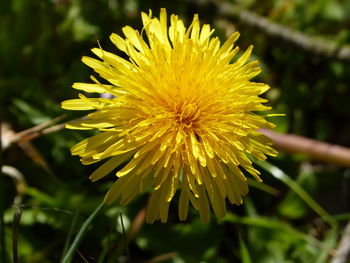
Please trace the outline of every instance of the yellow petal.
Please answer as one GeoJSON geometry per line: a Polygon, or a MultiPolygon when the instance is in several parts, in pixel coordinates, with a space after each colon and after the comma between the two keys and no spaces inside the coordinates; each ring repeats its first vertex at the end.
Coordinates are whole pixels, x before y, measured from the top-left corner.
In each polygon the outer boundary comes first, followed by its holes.
{"type": "Polygon", "coordinates": [[[94,182],[100,179],[109,173],[124,162],[129,159],[132,155],[133,154],[129,152],[127,153],[126,153],[113,157],[106,162],[97,169],[90,175],[89,179],[94,182]]]}

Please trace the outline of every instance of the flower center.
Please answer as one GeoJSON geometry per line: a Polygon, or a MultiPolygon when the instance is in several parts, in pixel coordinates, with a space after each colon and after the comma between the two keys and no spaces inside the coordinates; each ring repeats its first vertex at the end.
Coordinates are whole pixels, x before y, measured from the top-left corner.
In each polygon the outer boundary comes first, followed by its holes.
{"type": "Polygon", "coordinates": [[[183,126],[183,128],[197,128],[199,120],[201,113],[199,108],[197,104],[193,103],[189,104],[185,103],[181,105],[177,105],[175,108],[175,120],[177,124],[183,126]]]}

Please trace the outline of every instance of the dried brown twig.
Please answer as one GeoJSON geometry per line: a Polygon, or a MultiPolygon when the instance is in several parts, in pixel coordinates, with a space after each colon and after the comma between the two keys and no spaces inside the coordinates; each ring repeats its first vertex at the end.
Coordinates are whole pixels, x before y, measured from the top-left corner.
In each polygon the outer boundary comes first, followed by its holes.
{"type": "Polygon", "coordinates": [[[18,254],[18,242],[19,226],[22,212],[19,206],[16,206],[15,208],[15,212],[13,217],[12,230],[12,242],[13,258],[13,262],[15,263],[19,263],[18,254]]]}
{"type": "Polygon", "coordinates": [[[202,6],[206,3],[211,3],[216,5],[219,13],[218,16],[226,19],[230,21],[236,21],[243,25],[255,28],[262,32],[266,35],[271,37],[280,39],[286,42],[290,43],[307,52],[327,58],[334,58],[341,61],[350,62],[350,45],[339,45],[337,42],[320,37],[311,36],[278,23],[272,21],[267,18],[257,14],[254,12],[246,9],[241,6],[227,2],[211,0],[207,1],[201,1],[187,0],[189,1],[198,4],[202,6]]]}
{"type": "Polygon", "coordinates": [[[18,263],[19,262],[18,255],[18,244],[19,226],[22,212],[21,211],[20,205],[22,201],[22,198],[25,192],[26,184],[25,178],[24,177],[22,173],[14,167],[6,165],[2,165],[4,166],[1,166],[1,172],[5,175],[7,175],[13,179],[16,187],[17,193],[14,199],[13,204],[14,212],[12,226],[12,249],[13,261],[14,263],[18,263]]]}
{"type": "Polygon", "coordinates": [[[2,145],[5,149],[9,147],[14,144],[17,144],[34,162],[40,166],[49,174],[54,177],[55,177],[54,173],[51,169],[48,163],[40,152],[30,141],[35,138],[40,136],[51,132],[60,130],[64,128],[64,124],[60,124],[49,127],[47,127],[63,119],[63,115],[49,121],[17,133],[13,131],[10,124],[6,123],[2,123],[1,126],[2,133],[1,142],[2,145]]]}
{"type": "Polygon", "coordinates": [[[25,194],[26,182],[25,178],[21,172],[13,166],[3,165],[1,168],[1,172],[5,175],[6,175],[13,179],[16,189],[17,193],[13,202],[13,204],[16,208],[17,207],[21,204],[23,195],[25,194]]]}
{"type": "Polygon", "coordinates": [[[346,260],[349,259],[350,259],[350,220],[343,231],[342,237],[340,241],[334,257],[333,258],[330,262],[333,263],[343,263],[350,262],[346,260]]]}
{"type": "Polygon", "coordinates": [[[16,132],[12,130],[10,124],[6,123],[1,123],[1,145],[2,145],[4,149],[8,148],[10,145],[18,143],[22,141],[24,142],[29,141],[44,134],[45,134],[63,129],[65,124],[59,124],[54,126],[50,126],[62,120],[65,116],[61,115],[49,121],[30,128],[16,133],[16,132]]]}
{"type": "Polygon", "coordinates": [[[177,253],[175,252],[168,252],[170,253],[166,253],[155,257],[145,262],[146,263],[154,263],[163,262],[163,261],[175,258],[177,255],[177,253]]]}
{"type": "Polygon", "coordinates": [[[146,213],[146,207],[143,207],[138,213],[133,220],[131,225],[126,235],[130,241],[131,240],[139,233],[139,232],[143,225],[145,221],[146,213]]]}
{"type": "Polygon", "coordinates": [[[126,231],[124,226],[123,217],[122,213],[120,211],[119,218],[120,216],[121,225],[122,229],[124,246],[123,245],[126,254],[126,258],[128,263],[131,263],[132,262],[131,259],[129,247],[129,242],[128,238],[126,234],[126,231]]]}
{"type": "Polygon", "coordinates": [[[331,144],[291,134],[283,134],[275,132],[271,130],[265,129],[260,129],[260,132],[264,134],[268,137],[273,141],[275,147],[283,151],[290,153],[304,154],[308,156],[312,159],[318,160],[343,166],[350,167],[350,149],[342,146],[331,144]]]}
{"type": "MultiPolygon", "coordinates": [[[[308,156],[312,159],[318,160],[343,166],[350,167],[350,149],[342,146],[322,142],[304,137],[291,134],[283,134],[275,132],[271,130],[265,129],[260,129],[260,132],[264,134],[270,138],[273,142],[275,147],[283,151],[290,153],[304,154],[308,156]]],[[[16,134],[22,134],[22,136],[16,136],[16,138],[21,138],[17,140],[23,140],[27,142],[32,140],[43,135],[58,131],[64,128],[66,123],[62,123],[46,128],[42,128],[48,125],[42,125],[41,130],[38,128],[28,129],[32,132],[21,132],[16,134]]],[[[53,119],[57,121],[57,118],[53,119]]],[[[82,120],[80,118],[76,120],[82,120]]],[[[15,140],[12,142],[16,142],[15,140]]]]}

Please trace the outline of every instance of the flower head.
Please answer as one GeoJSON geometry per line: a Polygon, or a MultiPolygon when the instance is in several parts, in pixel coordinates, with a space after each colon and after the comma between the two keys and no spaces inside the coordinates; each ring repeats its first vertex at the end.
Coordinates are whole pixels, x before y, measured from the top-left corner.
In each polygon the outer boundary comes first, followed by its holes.
{"type": "Polygon", "coordinates": [[[171,15],[168,29],[166,9],[161,9],[160,18],[153,18],[151,13],[142,13],[143,28],[140,32],[128,26],[123,27],[125,38],[113,33],[110,38],[117,48],[127,55],[128,60],[99,48],[91,49],[99,59],[83,57],[82,61],[97,72],[108,84],[102,83],[92,76],[94,84],[74,83],[73,88],[89,92],[113,94],[113,98],[88,98],[80,93],[79,98],[62,102],[62,108],[73,110],[94,110],[85,120],[69,123],[66,128],[77,129],[99,129],[100,133],[82,141],[72,148],[72,154],[81,156],[82,164],[91,164],[107,159],[89,178],[93,181],[98,180],[117,168],[122,167],[116,174],[118,178],[106,195],[105,202],[109,203],[118,199],[122,205],[127,205],[136,195],[152,189],[146,220],[151,223],[160,218],[163,223],[167,221],[169,205],[177,189],[181,191],[179,199],[178,211],[180,220],[186,219],[190,202],[200,214],[202,221],[207,222],[210,217],[210,205],[218,218],[222,218],[226,213],[226,197],[233,204],[242,204],[242,198],[248,191],[246,178],[241,170],[243,168],[260,182],[259,171],[253,168],[247,154],[259,159],[266,159],[266,155],[276,155],[276,151],[270,147],[270,141],[257,130],[262,127],[269,128],[273,125],[253,112],[271,109],[263,104],[266,100],[258,96],[269,88],[266,84],[249,81],[260,72],[257,61],[246,63],[252,51],[252,45],[238,59],[234,59],[238,51],[238,47],[234,47],[234,42],[238,39],[239,33],[233,33],[222,46],[217,37],[212,37],[213,31],[208,24],[200,26],[197,14],[187,29],[177,15],[171,15]]]}

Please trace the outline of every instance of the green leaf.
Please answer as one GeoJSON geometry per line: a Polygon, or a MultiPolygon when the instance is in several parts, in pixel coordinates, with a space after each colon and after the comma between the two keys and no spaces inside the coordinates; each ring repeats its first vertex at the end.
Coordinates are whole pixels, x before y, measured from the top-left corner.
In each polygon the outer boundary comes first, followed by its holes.
{"type": "Polygon", "coordinates": [[[31,123],[37,125],[50,121],[52,118],[37,108],[24,101],[20,99],[14,99],[13,102],[16,107],[25,114],[31,123]]]}
{"type": "MultiPolygon", "coordinates": [[[[282,215],[289,218],[294,219],[299,219],[303,217],[308,211],[308,207],[306,203],[292,190],[291,190],[280,204],[278,207],[278,212],[282,215]]],[[[314,192],[316,182],[315,178],[314,173],[306,171],[300,173],[297,178],[296,181],[299,185],[305,189],[310,192],[314,192]]]]}
{"type": "Polygon", "coordinates": [[[101,203],[95,210],[86,220],[80,229],[74,240],[69,249],[63,258],[61,262],[62,263],[69,263],[76,249],[81,241],[85,235],[91,223],[94,219],[98,213],[103,208],[104,204],[105,203],[101,203]]]}
{"type": "Polygon", "coordinates": [[[319,215],[323,218],[324,221],[328,222],[331,226],[336,228],[337,224],[335,220],[330,217],[327,211],[322,208],[300,185],[282,171],[282,170],[266,161],[256,161],[255,163],[262,168],[270,173],[272,176],[286,184],[289,188],[295,192],[305,203],[319,215]]]}
{"type": "MultiPolygon", "coordinates": [[[[338,238],[338,232],[336,229],[332,229],[330,230],[329,230],[323,241],[323,245],[331,248],[336,246],[338,238]]],[[[328,254],[327,251],[323,250],[321,250],[317,258],[316,257],[315,263],[326,263],[329,256],[329,252],[328,254]]]]}
{"type": "Polygon", "coordinates": [[[278,233],[283,233],[287,234],[292,237],[303,240],[317,248],[325,249],[329,253],[333,252],[332,247],[330,247],[326,244],[324,244],[317,239],[311,236],[297,230],[287,223],[281,221],[274,218],[258,216],[254,217],[241,217],[230,213],[222,220],[223,222],[238,223],[246,225],[269,229],[276,231],[278,233]]]}
{"type": "Polygon", "coordinates": [[[323,11],[323,16],[328,19],[330,20],[339,21],[343,20],[345,16],[345,10],[341,4],[336,1],[327,1],[327,4],[324,6],[323,11]]]}
{"type": "Polygon", "coordinates": [[[245,244],[243,239],[240,234],[239,239],[240,251],[241,259],[242,263],[252,263],[252,261],[250,257],[249,252],[245,244]]]}

